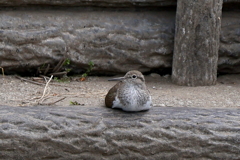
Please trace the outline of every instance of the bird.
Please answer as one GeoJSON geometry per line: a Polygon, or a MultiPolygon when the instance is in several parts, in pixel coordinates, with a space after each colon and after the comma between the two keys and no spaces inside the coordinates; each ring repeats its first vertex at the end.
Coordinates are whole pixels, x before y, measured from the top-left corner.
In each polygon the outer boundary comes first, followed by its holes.
{"type": "Polygon", "coordinates": [[[149,90],[147,88],[145,83],[145,79],[143,75],[140,71],[134,70],[127,72],[124,77],[120,77],[111,79],[108,80],[111,81],[120,81],[114,86],[109,90],[105,98],[105,103],[106,107],[111,108],[119,108],[125,111],[133,112],[149,110],[152,106],[152,102],[149,90]]]}

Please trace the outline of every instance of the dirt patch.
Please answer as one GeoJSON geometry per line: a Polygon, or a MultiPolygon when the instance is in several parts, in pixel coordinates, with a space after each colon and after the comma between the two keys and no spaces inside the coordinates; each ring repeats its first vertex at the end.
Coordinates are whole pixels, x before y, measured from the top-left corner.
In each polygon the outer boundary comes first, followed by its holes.
{"type": "MultiPolygon", "coordinates": [[[[211,107],[219,108],[230,107],[240,107],[240,74],[232,75],[225,75],[218,77],[218,81],[215,86],[193,87],[178,86],[172,83],[170,76],[162,77],[153,73],[152,75],[145,76],[147,85],[151,93],[154,107],[160,106],[173,107],[211,107]]],[[[111,77],[90,77],[85,81],[81,82],[79,77],[72,77],[71,82],[50,82],[49,86],[50,90],[49,94],[42,99],[42,104],[46,104],[60,106],[69,106],[75,104],[91,107],[92,106],[104,107],[104,98],[108,91],[117,82],[112,82],[106,81],[111,77]]],[[[0,105],[17,106],[27,106],[36,105],[41,97],[45,86],[43,85],[38,85],[18,79],[14,76],[0,76],[0,105]]]]}

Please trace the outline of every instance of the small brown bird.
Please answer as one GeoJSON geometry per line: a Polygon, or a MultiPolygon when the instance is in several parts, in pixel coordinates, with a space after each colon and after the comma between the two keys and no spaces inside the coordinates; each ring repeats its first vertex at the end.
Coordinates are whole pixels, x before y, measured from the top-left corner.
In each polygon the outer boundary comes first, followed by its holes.
{"type": "Polygon", "coordinates": [[[111,81],[121,81],[111,88],[105,98],[105,101],[106,107],[113,108],[120,108],[125,111],[136,111],[149,110],[152,106],[151,97],[147,88],[145,84],[145,80],[143,74],[137,70],[133,70],[126,73],[127,74],[123,77],[115,78],[108,80],[111,81]]]}

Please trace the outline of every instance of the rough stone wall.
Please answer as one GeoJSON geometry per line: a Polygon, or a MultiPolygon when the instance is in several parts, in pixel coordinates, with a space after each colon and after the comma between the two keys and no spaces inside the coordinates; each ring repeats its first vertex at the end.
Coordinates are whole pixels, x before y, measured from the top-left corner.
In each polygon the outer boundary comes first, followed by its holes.
{"type": "Polygon", "coordinates": [[[240,11],[236,11],[234,12],[223,12],[222,19],[222,25],[220,39],[219,57],[218,66],[218,70],[225,73],[240,73],[240,11]]]}
{"type": "Polygon", "coordinates": [[[50,0],[52,1],[46,0],[4,0],[0,0],[0,5],[5,6],[16,6],[35,5],[44,5],[63,6],[89,6],[108,7],[122,7],[141,6],[163,6],[176,5],[176,0],[50,0]]]}
{"type": "MultiPolygon", "coordinates": [[[[50,0],[52,1],[46,0],[0,0],[0,5],[3,6],[17,6],[36,5],[44,5],[63,6],[91,6],[114,7],[119,7],[142,6],[169,6],[176,5],[177,1],[178,0],[70,0],[72,1],[66,0],[50,0]]],[[[228,3],[239,2],[239,0],[223,0],[224,3],[228,3]]]]}
{"type": "MultiPolygon", "coordinates": [[[[127,0],[123,1],[97,0],[92,1],[84,0],[67,1],[63,0],[49,1],[39,0],[31,1],[24,0],[14,1],[0,0],[0,6],[8,6],[0,8],[0,64],[6,71],[29,72],[34,72],[38,66],[48,63],[52,64],[56,63],[64,56],[71,60],[73,71],[80,72],[85,69],[91,60],[95,65],[94,71],[99,72],[107,73],[126,72],[131,69],[136,69],[145,72],[155,69],[162,69],[171,68],[172,60],[174,34],[175,12],[174,7],[168,9],[168,7],[176,4],[176,0],[127,0]],[[75,7],[87,5],[92,7],[75,7]],[[50,7],[46,5],[56,6],[50,7]]],[[[233,73],[240,73],[240,54],[239,46],[240,10],[223,12],[218,67],[218,72],[233,73]]],[[[236,2],[224,0],[225,3],[236,2]]]]}
{"type": "Polygon", "coordinates": [[[166,67],[171,67],[171,56],[173,48],[174,19],[175,13],[163,11],[134,11],[130,10],[92,11],[87,9],[79,8],[74,10],[61,10],[12,10],[4,11],[0,14],[1,28],[0,46],[3,52],[0,53],[0,58],[2,59],[1,66],[7,68],[11,66],[15,68],[24,68],[29,66],[34,67],[47,63],[57,61],[64,56],[68,57],[75,66],[75,69],[80,69],[90,61],[93,61],[95,65],[95,70],[111,72],[127,72],[130,68],[148,72],[151,68],[166,67]]]}

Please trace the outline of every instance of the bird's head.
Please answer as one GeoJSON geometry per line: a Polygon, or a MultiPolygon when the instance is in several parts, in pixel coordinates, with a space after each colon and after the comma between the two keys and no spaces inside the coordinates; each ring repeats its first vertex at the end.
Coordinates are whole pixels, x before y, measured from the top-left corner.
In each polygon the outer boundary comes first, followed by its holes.
{"type": "Polygon", "coordinates": [[[134,84],[141,84],[145,83],[145,81],[144,77],[142,73],[136,70],[132,70],[132,71],[127,72],[124,77],[120,77],[111,79],[108,80],[111,81],[121,81],[134,84]]]}

